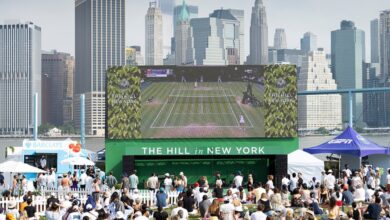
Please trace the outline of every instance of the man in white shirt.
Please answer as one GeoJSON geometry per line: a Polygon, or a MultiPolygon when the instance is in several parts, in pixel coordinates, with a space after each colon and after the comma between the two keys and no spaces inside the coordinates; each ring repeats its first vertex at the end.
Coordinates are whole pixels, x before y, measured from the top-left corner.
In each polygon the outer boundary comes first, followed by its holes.
{"type": "Polygon", "coordinates": [[[183,202],[184,201],[180,200],[178,202],[178,207],[174,208],[171,212],[171,219],[188,219],[189,215],[188,216],[188,212],[187,210],[183,208],[183,202]],[[180,210],[182,213],[182,218],[177,218],[177,216],[179,212],[180,210]]]}
{"type": "Polygon", "coordinates": [[[170,177],[169,173],[167,173],[165,174],[164,185],[165,191],[167,194],[170,190],[172,186],[172,182],[173,182],[171,177],[170,177]]]}
{"type": "Polygon", "coordinates": [[[242,186],[243,176],[242,176],[240,171],[239,170],[233,180],[233,182],[236,188],[240,188],[238,187],[242,186]]]}
{"type": "Polygon", "coordinates": [[[333,190],[336,182],[336,180],[332,173],[333,173],[331,169],[328,170],[328,175],[326,176],[324,181],[325,187],[329,190],[333,190]]]}
{"type": "Polygon", "coordinates": [[[289,187],[290,191],[292,191],[296,188],[297,188],[298,179],[295,172],[294,174],[293,172],[292,177],[293,178],[291,178],[289,187]]]}
{"type": "Polygon", "coordinates": [[[158,178],[155,173],[152,173],[150,177],[148,178],[147,182],[147,186],[149,190],[155,192],[155,191],[158,187],[158,178]]]}
{"type": "Polygon", "coordinates": [[[52,189],[56,187],[56,175],[54,169],[55,168],[51,168],[50,174],[48,175],[47,180],[47,185],[49,189],[52,189]]]}
{"type": "Polygon", "coordinates": [[[80,180],[79,185],[80,183],[80,189],[85,190],[86,187],[87,175],[84,170],[81,170],[80,180]]]}
{"type": "Polygon", "coordinates": [[[225,200],[224,203],[225,204],[220,205],[220,215],[221,215],[223,220],[233,220],[235,219],[234,214],[235,210],[235,206],[231,203],[230,204],[229,200],[225,200]]]}
{"type": "Polygon", "coordinates": [[[266,220],[267,218],[267,214],[266,216],[263,212],[264,208],[264,205],[263,204],[259,204],[257,207],[257,211],[251,214],[251,220],[266,220]]]}
{"type": "Polygon", "coordinates": [[[281,181],[282,185],[281,186],[282,189],[283,185],[289,186],[290,181],[284,174],[283,177],[281,181]]]}
{"type": "Polygon", "coordinates": [[[350,177],[351,179],[352,172],[349,168],[349,165],[347,164],[345,164],[345,169],[343,170],[349,179],[350,177]]]}

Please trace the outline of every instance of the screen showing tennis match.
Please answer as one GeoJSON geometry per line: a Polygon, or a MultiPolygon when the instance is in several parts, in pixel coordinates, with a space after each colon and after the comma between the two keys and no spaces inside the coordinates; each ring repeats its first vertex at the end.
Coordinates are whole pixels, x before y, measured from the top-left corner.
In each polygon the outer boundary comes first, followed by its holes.
{"type": "Polygon", "coordinates": [[[147,66],[135,67],[127,66],[110,68],[107,73],[107,89],[106,93],[107,115],[107,138],[112,139],[182,138],[238,138],[293,137],[297,137],[297,102],[296,69],[294,65],[247,66],[237,65],[239,66],[147,66]]]}

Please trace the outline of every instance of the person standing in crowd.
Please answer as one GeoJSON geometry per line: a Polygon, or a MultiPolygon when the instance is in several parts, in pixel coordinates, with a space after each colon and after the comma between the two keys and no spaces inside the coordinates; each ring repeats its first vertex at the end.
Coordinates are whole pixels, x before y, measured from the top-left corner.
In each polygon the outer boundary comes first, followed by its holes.
{"type": "Polygon", "coordinates": [[[86,188],[87,175],[84,170],[81,170],[80,181],[79,180],[80,188],[81,190],[85,190],[86,188]]]}
{"type": "Polygon", "coordinates": [[[129,190],[130,188],[130,181],[127,175],[128,174],[123,174],[122,181],[121,180],[122,190],[126,189],[129,190]]]}
{"type": "Polygon", "coordinates": [[[324,183],[326,175],[324,170],[322,170],[321,173],[320,185],[324,185],[326,183],[324,183]]]}
{"type": "Polygon", "coordinates": [[[390,169],[386,170],[388,171],[388,173],[386,177],[387,183],[387,187],[389,190],[390,186],[390,169]]]}
{"type": "Polygon", "coordinates": [[[292,173],[292,179],[291,177],[289,188],[290,192],[291,192],[296,188],[297,188],[298,179],[296,173],[292,173]]]}
{"type": "Polygon", "coordinates": [[[108,187],[109,190],[113,190],[115,186],[115,184],[116,186],[118,182],[115,176],[113,176],[113,172],[111,171],[110,170],[109,175],[106,179],[106,183],[108,187]]]}
{"type": "Polygon", "coordinates": [[[165,189],[165,191],[167,194],[170,190],[173,184],[172,178],[170,177],[169,173],[167,173],[164,175],[165,177],[163,184],[165,189]]]}
{"type": "Polygon", "coordinates": [[[237,172],[233,180],[233,185],[234,183],[235,187],[239,187],[242,186],[243,178],[242,174],[241,176],[241,171],[237,171],[237,172]]]}
{"type": "Polygon", "coordinates": [[[182,171],[181,173],[180,171],[179,175],[181,179],[183,182],[183,187],[186,188],[188,183],[187,180],[187,178],[182,171]]]}
{"type": "Polygon", "coordinates": [[[272,175],[268,175],[267,179],[268,179],[267,183],[266,183],[269,188],[269,189],[273,190],[274,188],[274,186],[273,182],[274,176],[272,175]]]}
{"type": "Polygon", "coordinates": [[[333,172],[330,168],[328,171],[328,174],[325,178],[324,182],[325,186],[329,191],[334,189],[334,188],[336,181],[335,176],[334,178],[333,172]]]}
{"type": "Polygon", "coordinates": [[[71,189],[74,190],[78,189],[78,183],[79,181],[77,175],[77,171],[74,171],[74,172],[70,180],[71,182],[71,189]]]}
{"type": "Polygon", "coordinates": [[[112,218],[116,218],[115,217],[117,213],[117,212],[121,211],[123,214],[125,211],[124,204],[120,199],[118,192],[114,192],[111,196],[110,201],[109,208],[108,206],[109,213],[112,218]]]}
{"type": "Polygon", "coordinates": [[[283,185],[289,186],[290,181],[289,178],[288,179],[286,175],[283,175],[283,177],[281,181],[281,188],[283,188],[283,185]]]}
{"type": "Polygon", "coordinates": [[[47,161],[45,156],[43,154],[42,156],[39,162],[41,162],[39,164],[39,168],[45,170],[47,167],[47,161]]]}
{"type": "Polygon", "coordinates": [[[134,171],[132,172],[129,178],[130,186],[129,185],[130,189],[130,192],[132,192],[136,189],[138,189],[139,180],[137,174],[136,176],[137,171],[136,170],[132,170],[134,171]]]}
{"type": "Polygon", "coordinates": [[[218,185],[222,186],[223,184],[223,182],[221,178],[221,174],[218,170],[218,172],[216,172],[215,177],[215,185],[217,186],[218,185]]]}
{"type": "Polygon", "coordinates": [[[345,173],[347,177],[347,178],[351,178],[352,174],[352,172],[349,168],[349,166],[350,165],[346,164],[344,166],[343,172],[345,172],[345,173]]]}
{"type": "Polygon", "coordinates": [[[158,178],[155,173],[152,173],[150,177],[148,179],[146,183],[148,189],[153,192],[156,192],[156,188],[157,189],[159,184],[158,179],[158,178]]]}
{"type": "Polygon", "coordinates": [[[24,210],[25,212],[25,214],[28,219],[32,219],[37,218],[36,214],[36,210],[35,206],[32,205],[32,200],[33,199],[29,198],[27,200],[27,205],[24,210]]]}
{"type": "Polygon", "coordinates": [[[223,204],[220,205],[220,217],[224,220],[235,220],[235,214],[234,216],[235,211],[235,207],[234,206],[229,200],[225,200],[223,204]]]}
{"type": "Polygon", "coordinates": [[[267,192],[266,191],[264,188],[263,188],[261,183],[256,183],[253,192],[255,196],[255,201],[256,205],[258,203],[260,199],[262,194],[267,192]]]}
{"type": "Polygon", "coordinates": [[[192,191],[190,190],[188,190],[185,195],[183,199],[183,208],[187,210],[188,213],[193,213],[194,211],[194,207],[196,203],[196,202],[192,194],[192,191]]]}

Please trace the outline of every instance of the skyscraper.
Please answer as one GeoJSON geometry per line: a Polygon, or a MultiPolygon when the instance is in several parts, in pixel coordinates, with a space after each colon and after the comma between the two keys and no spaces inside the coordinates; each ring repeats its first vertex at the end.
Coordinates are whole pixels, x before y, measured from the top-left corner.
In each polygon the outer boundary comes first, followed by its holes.
{"type": "Polygon", "coordinates": [[[186,1],[183,1],[182,5],[182,9],[178,22],[177,20],[175,31],[176,29],[175,36],[175,49],[176,47],[175,56],[175,61],[176,65],[185,65],[192,64],[194,63],[193,58],[193,57],[192,35],[191,31],[189,15],[185,2],[186,1]]]}
{"type": "Polygon", "coordinates": [[[245,15],[244,10],[234,9],[225,9],[228,11],[239,21],[240,29],[240,33],[239,31],[240,37],[239,35],[240,45],[240,52],[239,50],[240,58],[240,64],[244,64],[246,58],[245,41],[245,15]]]}
{"type": "Polygon", "coordinates": [[[281,28],[277,28],[275,31],[274,38],[274,48],[277,49],[287,49],[287,45],[286,38],[285,30],[281,28]]]}
{"type": "Polygon", "coordinates": [[[301,50],[305,53],[309,53],[308,52],[317,50],[317,36],[314,34],[310,32],[306,32],[305,34],[304,32],[303,38],[301,38],[300,42],[300,46],[301,50]]]}
{"type": "Polygon", "coordinates": [[[77,129],[80,127],[80,107],[79,98],[80,94],[85,94],[85,111],[85,128],[87,134],[98,135],[104,135],[105,131],[105,87],[106,71],[109,66],[119,66],[125,64],[125,0],[113,0],[109,1],[101,0],[76,0],[75,7],[75,63],[75,87],[74,110],[74,121],[77,129]]]}
{"type": "Polygon", "coordinates": [[[208,17],[206,18],[195,18],[190,21],[192,31],[193,39],[193,46],[195,51],[194,62],[195,65],[226,65],[226,60],[224,59],[224,55],[225,49],[221,46],[223,45],[223,41],[221,37],[221,33],[223,33],[221,20],[217,18],[213,17],[208,17]]]}
{"type": "Polygon", "coordinates": [[[240,57],[241,48],[242,44],[240,43],[241,35],[240,21],[231,13],[231,9],[229,10],[219,9],[214,11],[209,15],[219,20],[218,25],[221,25],[220,30],[223,30],[219,34],[222,42],[222,46],[224,51],[223,59],[227,65],[236,65],[240,64],[240,57]]]}
{"type": "Polygon", "coordinates": [[[158,0],[158,6],[160,9],[162,14],[163,44],[163,56],[165,56],[169,53],[171,52],[171,39],[174,34],[173,29],[175,24],[173,22],[173,16],[174,8],[176,5],[177,0],[158,0]]]}
{"type": "Polygon", "coordinates": [[[161,10],[157,7],[156,2],[150,2],[149,7],[147,13],[145,17],[145,65],[163,65],[163,32],[162,15],[161,10]]]}
{"type": "MultiPolygon", "coordinates": [[[[180,14],[181,16],[182,6],[184,4],[181,4],[174,7],[173,20],[173,35],[176,33],[176,25],[179,20],[180,14]]],[[[193,18],[197,18],[198,16],[198,6],[193,5],[185,4],[186,9],[188,13],[189,19],[190,20],[193,18]]],[[[175,48],[175,38],[174,35],[171,40],[171,54],[174,54],[176,49],[175,48]]]]}
{"type": "MultiPolygon", "coordinates": [[[[390,85],[390,10],[380,12],[379,29],[379,36],[380,44],[379,42],[380,50],[380,58],[379,56],[380,63],[381,79],[383,83],[384,81],[384,86],[389,87],[390,85]]],[[[390,93],[385,93],[384,97],[383,110],[385,113],[385,117],[386,125],[389,126],[390,124],[390,93]]]]}
{"type": "MultiPolygon", "coordinates": [[[[380,52],[380,69],[383,74],[383,77],[387,79],[390,75],[390,10],[385,10],[387,11],[382,11],[380,14],[379,28],[380,52]]],[[[390,82],[390,79],[386,81],[390,82]]]]}
{"type": "Polygon", "coordinates": [[[268,64],[268,28],[265,7],[263,4],[262,0],[255,0],[255,4],[252,8],[251,20],[250,33],[250,53],[248,58],[247,63],[252,64],[268,64]]]}
{"type": "Polygon", "coordinates": [[[380,62],[379,55],[379,20],[377,19],[373,19],[370,23],[371,44],[371,63],[378,63],[380,62]]]}
{"type": "Polygon", "coordinates": [[[46,52],[42,54],[42,123],[49,123],[55,125],[62,125],[66,123],[71,123],[73,119],[73,88],[74,66],[74,58],[70,54],[54,51],[50,52],[46,52]]]}
{"type": "Polygon", "coordinates": [[[31,134],[33,126],[34,104],[33,98],[35,93],[39,94],[38,112],[38,124],[40,124],[41,114],[41,32],[41,28],[30,22],[25,23],[15,22],[0,25],[0,134],[7,134],[20,135],[31,134]]]}
{"type": "MultiPolygon", "coordinates": [[[[321,95],[301,96],[298,100],[298,128],[306,130],[316,130],[319,128],[323,127],[327,129],[339,129],[342,127],[341,112],[341,95],[337,94],[332,94],[330,95],[321,95]]],[[[332,77],[332,73],[330,71],[329,65],[326,59],[326,55],[324,51],[312,51],[304,58],[299,77],[298,84],[298,91],[332,90],[337,90],[337,85],[332,77]]]]}
{"type": "MultiPolygon", "coordinates": [[[[331,36],[331,55],[332,71],[337,84],[340,89],[359,88],[363,88],[363,65],[365,58],[365,32],[356,28],[354,22],[343,20],[341,23],[339,30],[332,31],[331,36]]],[[[362,94],[355,94],[353,101],[353,119],[355,124],[363,121],[363,103],[362,94]]],[[[348,122],[349,116],[349,107],[348,96],[343,96],[343,112],[343,122],[348,122]]]]}
{"type": "Polygon", "coordinates": [[[144,59],[141,53],[141,47],[139,46],[129,46],[131,47],[126,47],[125,52],[126,61],[126,65],[135,65],[137,66],[144,65],[144,59]]]}

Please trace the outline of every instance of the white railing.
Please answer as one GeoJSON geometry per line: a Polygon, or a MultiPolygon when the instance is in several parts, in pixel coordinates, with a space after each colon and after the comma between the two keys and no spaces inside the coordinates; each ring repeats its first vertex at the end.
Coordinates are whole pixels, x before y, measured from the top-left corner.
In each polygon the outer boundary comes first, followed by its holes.
{"type": "MultiPolygon", "coordinates": [[[[72,195],[77,194],[78,198],[81,202],[83,206],[86,202],[89,194],[88,190],[72,189],[68,190],[46,189],[42,189],[39,196],[32,196],[33,206],[35,206],[37,211],[40,215],[44,215],[46,210],[47,200],[53,193],[57,199],[58,198],[60,202],[64,201],[65,197],[68,193],[72,195]]],[[[140,198],[141,202],[149,206],[149,207],[156,206],[156,195],[153,191],[147,190],[139,190],[137,194],[130,193],[130,198],[140,198]]],[[[19,197],[9,197],[11,198],[6,197],[0,198],[0,207],[7,211],[11,202],[16,202],[16,209],[19,210],[19,206],[23,201],[23,196],[19,197]]],[[[168,192],[167,195],[168,200],[167,201],[167,206],[171,206],[177,204],[178,197],[179,193],[177,192],[168,192]]],[[[122,191],[120,189],[116,191],[121,195],[122,191]]]]}

